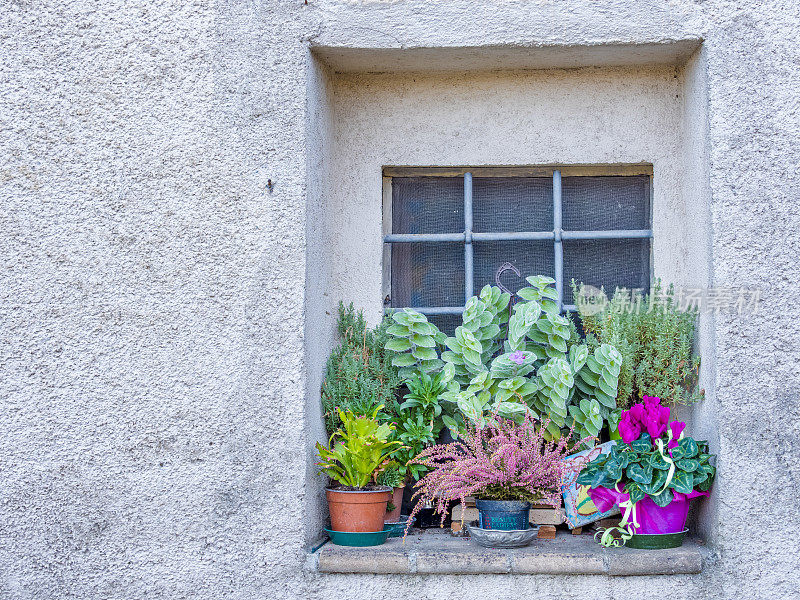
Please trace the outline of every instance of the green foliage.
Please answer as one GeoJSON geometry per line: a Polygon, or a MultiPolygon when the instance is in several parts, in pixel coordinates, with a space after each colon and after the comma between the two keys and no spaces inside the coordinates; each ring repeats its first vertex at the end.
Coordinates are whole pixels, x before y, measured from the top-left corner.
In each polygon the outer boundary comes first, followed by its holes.
{"type": "Polygon", "coordinates": [[[474,296],[467,301],[462,317],[462,325],[456,328],[454,337],[445,338],[444,343],[448,349],[442,353],[442,359],[454,367],[455,381],[461,385],[466,385],[476,375],[486,370],[486,365],[501,347],[499,342],[505,331],[505,324],[509,321],[508,310],[510,295],[502,292],[498,287],[486,285],[481,291],[479,296],[474,296]]]}
{"type": "Polygon", "coordinates": [[[404,445],[395,456],[398,471],[402,479],[416,481],[420,479],[427,469],[422,465],[411,462],[426,448],[436,444],[437,437],[433,432],[433,424],[425,420],[422,414],[410,415],[403,417],[398,417],[397,425],[394,437],[404,445]]]}
{"type": "MultiPolygon", "coordinates": [[[[459,409],[454,415],[441,412],[441,420],[455,438],[467,419],[482,428],[493,413],[520,421],[529,410],[542,420],[550,420],[547,431],[550,438],[559,437],[565,429],[574,428],[579,437],[596,436],[606,419],[613,416],[621,358],[617,350],[607,344],[600,344],[591,351],[580,339],[570,319],[558,314],[553,279],[541,276],[527,277],[529,285],[517,293],[525,302],[518,302],[509,313],[510,298],[497,287],[488,285],[466,303],[461,326],[456,328],[454,336],[443,339],[447,350],[440,355],[445,364],[438,373],[447,373],[447,389],[439,394],[440,399],[459,409]]],[[[404,358],[414,346],[406,340],[415,324],[427,324],[427,320],[410,309],[392,315],[399,328],[390,327],[388,332],[403,341],[387,345],[388,349],[397,353],[394,362],[403,368],[423,370],[415,357],[404,358]]],[[[437,367],[431,365],[423,371],[432,374],[437,367]]]]}
{"type": "MultiPolygon", "coordinates": [[[[630,291],[618,289],[603,311],[596,314],[580,314],[588,345],[593,348],[605,344],[615,346],[622,356],[618,379],[616,405],[621,408],[629,407],[646,395],[659,397],[668,405],[688,404],[701,399],[704,393],[697,385],[700,359],[692,353],[697,310],[680,311],[676,302],[672,285],[664,293],[659,279],[651,294],[640,298],[632,298],[630,291]]],[[[583,291],[583,287],[572,283],[577,298],[583,291]]]]}
{"type": "Polygon", "coordinates": [[[404,402],[399,406],[398,416],[409,416],[415,419],[419,419],[430,425],[433,435],[438,436],[443,426],[441,418],[443,411],[443,407],[440,403],[440,398],[447,389],[447,384],[453,378],[454,372],[452,365],[446,365],[441,371],[432,375],[425,373],[414,373],[407,382],[408,392],[404,397],[404,402]]]}
{"type": "Polygon", "coordinates": [[[386,332],[389,337],[384,347],[392,355],[390,364],[399,369],[400,379],[409,379],[414,373],[421,372],[426,373],[440,369],[442,365],[437,349],[437,345],[443,342],[445,337],[436,326],[428,322],[425,316],[411,309],[405,309],[394,311],[391,315],[392,323],[387,327],[386,332]]]}
{"type": "Polygon", "coordinates": [[[391,415],[397,408],[396,397],[400,382],[396,368],[391,365],[392,354],[384,349],[388,339],[386,331],[389,325],[385,320],[376,329],[369,328],[360,310],[357,314],[351,303],[346,309],[340,301],[337,328],[341,342],[328,358],[322,390],[322,401],[327,432],[330,436],[339,426],[339,410],[351,411],[357,415],[369,415],[378,405],[383,405],[391,415]]]}
{"type": "Polygon", "coordinates": [[[708,491],[713,483],[716,468],[710,463],[712,458],[706,441],[696,441],[688,437],[681,439],[673,450],[671,458],[674,462],[675,468],[671,478],[669,463],[647,433],[642,433],[640,437],[630,444],[615,443],[610,453],[600,455],[584,467],[577,479],[578,485],[587,485],[593,488],[604,487],[623,489],[631,495],[631,500],[637,502],[647,495],[659,506],[667,506],[673,499],[673,491],[688,494],[693,490],[708,491]]]}
{"type": "MultiPolygon", "coordinates": [[[[401,487],[404,483],[404,475],[399,465],[393,460],[385,469],[379,472],[376,478],[376,484],[383,486],[387,486],[393,488],[401,487]]],[[[402,448],[398,453],[402,452],[402,448]]]]}
{"type": "Polygon", "coordinates": [[[339,411],[339,418],[342,425],[330,438],[328,449],[317,442],[316,447],[320,460],[317,464],[323,472],[343,486],[358,489],[366,488],[373,476],[402,446],[401,442],[389,440],[393,429],[390,425],[379,423],[377,416],[382,406],[377,406],[368,416],[357,416],[351,411],[339,411]]]}
{"type": "Polygon", "coordinates": [[[425,466],[409,463],[427,447],[435,443],[442,429],[449,424],[457,432],[457,427],[451,415],[447,414],[446,408],[440,400],[454,374],[453,366],[446,364],[442,370],[432,375],[424,372],[413,373],[406,383],[409,392],[404,396],[404,402],[398,407],[395,436],[404,446],[398,453],[396,457],[402,476],[418,480],[426,470],[425,466]]]}

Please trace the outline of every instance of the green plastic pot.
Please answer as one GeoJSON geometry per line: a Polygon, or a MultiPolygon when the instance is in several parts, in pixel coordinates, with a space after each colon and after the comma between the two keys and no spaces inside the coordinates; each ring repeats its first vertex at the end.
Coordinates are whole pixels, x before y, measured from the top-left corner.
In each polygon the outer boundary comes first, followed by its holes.
{"type": "Polygon", "coordinates": [[[688,529],[681,531],[682,532],[662,534],[634,534],[625,544],[626,547],[637,549],[667,549],[680,547],[683,543],[685,535],[688,529]]]}
{"type": "Polygon", "coordinates": [[[392,530],[391,528],[387,528],[382,531],[374,532],[341,532],[328,529],[324,529],[333,544],[342,546],[361,547],[377,546],[385,543],[392,530]]]}

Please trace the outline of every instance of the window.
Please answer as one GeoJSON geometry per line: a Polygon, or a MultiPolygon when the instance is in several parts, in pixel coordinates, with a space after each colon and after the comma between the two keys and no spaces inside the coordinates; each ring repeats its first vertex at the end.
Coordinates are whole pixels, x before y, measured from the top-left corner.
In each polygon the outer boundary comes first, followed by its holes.
{"type": "Polygon", "coordinates": [[[412,307],[426,315],[441,328],[449,333],[459,324],[464,302],[487,283],[498,284],[513,293],[525,285],[524,276],[541,273],[555,278],[561,310],[573,310],[571,279],[612,291],[617,287],[649,289],[651,266],[651,166],[612,167],[425,169],[385,168],[385,278],[386,306],[412,307]]]}

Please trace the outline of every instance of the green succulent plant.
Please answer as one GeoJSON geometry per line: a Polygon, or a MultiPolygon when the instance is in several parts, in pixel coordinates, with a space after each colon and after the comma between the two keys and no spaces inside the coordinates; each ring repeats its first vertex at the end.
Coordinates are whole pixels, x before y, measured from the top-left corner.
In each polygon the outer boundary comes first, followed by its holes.
{"type": "Polygon", "coordinates": [[[500,340],[504,334],[505,325],[508,321],[508,309],[510,295],[501,291],[499,287],[486,285],[478,296],[474,296],[467,301],[462,317],[462,325],[456,328],[454,337],[447,337],[443,342],[448,349],[442,353],[442,360],[453,365],[455,370],[454,375],[455,381],[462,385],[467,385],[474,375],[486,370],[486,365],[500,348],[500,340]]]}
{"type": "Polygon", "coordinates": [[[442,365],[437,349],[437,343],[443,343],[445,335],[423,315],[411,309],[406,308],[394,311],[391,315],[392,323],[385,332],[390,336],[385,345],[385,349],[394,353],[390,363],[398,369],[399,376],[403,379],[408,379],[418,372],[427,373],[440,369],[442,365]]]}
{"type": "MultiPolygon", "coordinates": [[[[528,410],[548,422],[547,435],[551,438],[558,437],[571,428],[581,438],[598,435],[604,424],[614,418],[616,392],[622,357],[612,345],[600,344],[592,348],[582,342],[571,319],[558,314],[557,295],[552,277],[535,276],[525,279],[531,285],[517,292],[522,299],[509,310],[510,297],[497,287],[485,285],[480,294],[467,302],[460,326],[455,329],[454,336],[443,339],[446,349],[441,355],[443,374],[447,369],[447,389],[439,392],[439,399],[458,409],[452,416],[444,409],[440,418],[455,437],[468,419],[483,427],[493,414],[520,420],[528,410]]],[[[410,353],[411,343],[387,345],[387,349],[410,353]]],[[[407,309],[403,319],[412,323],[425,318],[407,309]]],[[[408,334],[410,326],[397,333],[408,334]]],[[[414,357],[400,361],[411,363],[414,357]]],[[[426,371],[432,378],[434,371],[426,371]]]]}

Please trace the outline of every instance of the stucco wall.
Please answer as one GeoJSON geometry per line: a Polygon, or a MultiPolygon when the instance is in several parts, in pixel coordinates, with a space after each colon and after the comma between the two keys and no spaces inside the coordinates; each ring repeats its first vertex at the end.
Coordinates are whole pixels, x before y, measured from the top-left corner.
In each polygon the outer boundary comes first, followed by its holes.
{"type": "Polygon", "coordinates": [[[551,1],[308,0],[137,3],[21,0],[5,4],[0,15],[0,231],[0,419],[4,425],[0,440],[0,596],[11,598],[313,598],[391,596],[591,597],[792,597],[798,593],[796,523],[800,334],[790,302],[798,279],[798,36],[800,9],[795,2],[575,0],[551,1]],[[328,221],[321,178],[330,179],[335,115],[327,112],[336,77],[311,57],[309,49],[375,49],[371,64],[391,59],[397,48],[448,48],[468,71],[487,45],[518,61],[567,52],[580,63],[625,55],[652,56],[651,45],[703,39],[702,49],[677,74],[686,168],[708,202],[697,208],[710,225],[705,267],[686,264],[715,285],[762,287],[764,300],[760,314],[745,318],[710,316],[703,348],[714,365],[715,395],[695,413],[718,424],[719,478],[708,522],[718,559],[699,576],[646,578],[320,576],[304,570],[307,533],[320,518],[308,447],[321,430],[313,400],[319,381],[318,366],[330,343],[332,316],[312,312],[339,299],[323,296],[337,265],[315,233],[328,221]]]}

